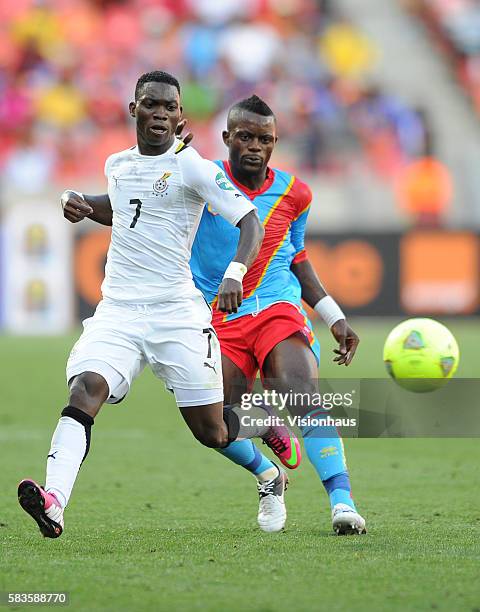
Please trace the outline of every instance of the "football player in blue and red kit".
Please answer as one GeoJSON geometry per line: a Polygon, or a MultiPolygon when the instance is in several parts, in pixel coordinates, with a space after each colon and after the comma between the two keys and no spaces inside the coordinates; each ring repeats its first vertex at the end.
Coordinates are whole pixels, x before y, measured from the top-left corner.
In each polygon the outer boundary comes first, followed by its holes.
{"type": "MultiPolygon", "coordinates": [[[[214,308],[213,324],[220,341],[226,403],[237,403],[251,388],[259,370],[265,385],[279,393],[318,394],[318,370],[320,347],[302,305],[302,299],[319,313],[329,327],[337,344],[335,361],[339,364],[349,366],[359,341],[337,304],[326,293],[309,261],[304,245],[305,226],[312,201],[311,188],[295,176],[268,165],[277,139],[276,117],[266,103],[255,95],[236,104],[230,109],[223,137],[229,153],[228,161],[216,161],[232,183],[232,187],[241,192],[254,203],[265,230],[265,237],[257,258],[243,279],[243,301],[236,312],[229,314],[216,309],[215,299],[219,284],[235,251],[239,234],[238,229],[231,227],[208,206],[204,210],[192,250],[191,267],[195,283],[214,308]]],[[[334,531],[339,534],[365,533],[365,522],[356,509],[352,497],[342,441],[335,427],[305,426],[302,431],[306,451],[330,498],[334,531]]],[[[285,524],[286,515],[281,492],[275,489],[275,478],[259,482],[260,506],[258,522],[265,531],[276,531],[285,524]]],[[[273,470],[266,472],[267,461],[251,440],[241,440],[219,451],[227,457],[250,470],[261,464],[263,474],[271,475],[273,470]]],[[[293,415],[315,417],[326,413],[305,404],[287,407],[293,415]]],[[[292,465],[299,458],[291,456],[292,465]]]]}

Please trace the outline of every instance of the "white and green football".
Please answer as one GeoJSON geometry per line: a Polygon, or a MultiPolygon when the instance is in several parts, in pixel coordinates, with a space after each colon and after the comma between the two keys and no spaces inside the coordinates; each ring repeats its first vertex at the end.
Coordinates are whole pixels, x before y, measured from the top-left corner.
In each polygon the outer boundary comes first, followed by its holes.
{"type": "Polygon", "coordinates": [[[453,335],[447,327],[435,320],[427,318],[413,318],[402,322],[393,329],[388,336],[384,345],[383,358],[388,372],[398,385],[408,390],[418,392],[425,392],[432,391],[444,385],[454,374],[457,369],[459,361],[459,348],[453,335]]]}

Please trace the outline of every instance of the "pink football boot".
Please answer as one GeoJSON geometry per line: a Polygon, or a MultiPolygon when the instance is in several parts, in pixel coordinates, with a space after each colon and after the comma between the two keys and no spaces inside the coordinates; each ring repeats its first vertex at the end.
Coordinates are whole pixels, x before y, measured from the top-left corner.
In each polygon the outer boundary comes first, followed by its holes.
{"type": "Polygon", "coordinates": [[[42,535],[49,538],[57,538],[62,534],[64,525],[63,514],[63,509],[54,494],[47,492],[38,484],[34,480],[26,479],[20,482],[18,488],[18,499],[21,506],[37,523],[42,535]]]}
{"type": "MultiPolygon", "coordinates": [[[[290,469],[294,469],[298,467],[301,461],[302,456],[300,443],[294,433],[284,424],[277,424],[271,426],[266,435],[262,437],[263,442],[271,449],[285,467],[290,469]]],[[[273,411],[268,407],[264,405],[262,407],[270,416],[274,416],[273,411]]]]}

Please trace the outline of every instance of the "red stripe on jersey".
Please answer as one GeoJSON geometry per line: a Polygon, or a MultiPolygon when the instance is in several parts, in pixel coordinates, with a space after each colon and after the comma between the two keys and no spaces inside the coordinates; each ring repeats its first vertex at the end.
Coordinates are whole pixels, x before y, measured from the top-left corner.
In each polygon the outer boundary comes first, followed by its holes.
{"type": "MultiPolygon", "coordinates": [[[[289,193],[295,181],[295,177],[292,176],[285,190],[273,205],[263,222],[265,230],[265,237],[260,252],[252,266],[248,271],[244,278],[244,294],[247,298],[251,296],[261,283],[273,258],[283,243],[290,228],[290,222],[285,223],[286,227],[281,236],[279,241],[268,241],[269,229],[277,224],[277,217],[280,210],[280,204],[289,193]]],[[[286,217],[281,214],[282,220],[286,217]]]]}
{"type": "Polygon", "coordinates": [[[303,213],[304,213],[309,209],[311,205],[311,200],[297,215],[294,219],[295,222],[303,213]]]}

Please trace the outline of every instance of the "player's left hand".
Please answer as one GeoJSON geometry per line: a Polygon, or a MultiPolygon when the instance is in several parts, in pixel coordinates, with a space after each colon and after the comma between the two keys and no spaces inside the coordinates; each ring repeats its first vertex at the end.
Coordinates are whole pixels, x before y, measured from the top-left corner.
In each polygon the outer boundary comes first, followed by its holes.
{"type": "MultiPolygon", "coordinates": [[[[181,136],[184,129],[186,125],[187,121],[185,118],[178,123],[175,133],[176,136],[179,137],[181,136]]],[[[186,146],[187,145],[191,142],[193,138],[193,134],[192,132],[188,132],[182,139],[182,140],[186,146]]]]}
{"type": "Polygon", "coordinates": [[[357,335],[349,325],[345,319],[341,319],[332,325],[331,332],[335,339],[340,346],[332,351],[338,355],[332,360],[339,365],[343,365],[348,366],[351,362],[354,356],[359,343],[359,339],[357,335]]]}
{"type": "Polygon", "coordinates": [[[242,283],[232,278],[224,278],[219,288],[218,296],[217,309],[223,312],[232,313],[236,313],[242,302],[243,296],[243,290],[242,283]]]}

